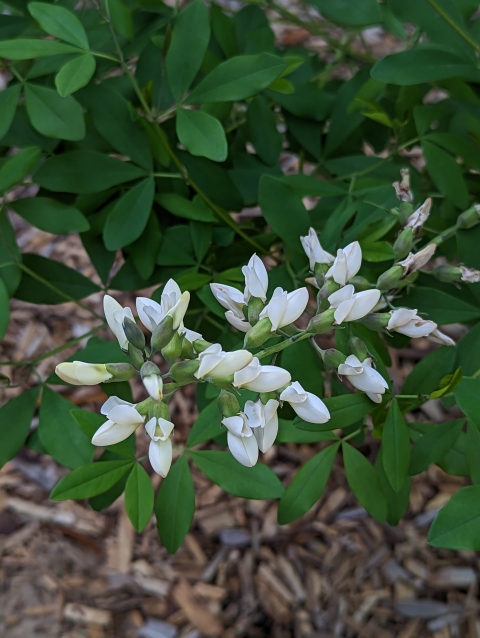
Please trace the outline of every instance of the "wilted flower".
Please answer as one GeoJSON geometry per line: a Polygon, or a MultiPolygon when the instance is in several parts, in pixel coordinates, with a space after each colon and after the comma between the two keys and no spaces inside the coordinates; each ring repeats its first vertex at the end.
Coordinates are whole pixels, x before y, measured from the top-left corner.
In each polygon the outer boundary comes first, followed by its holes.
{"type": "Polygon", "coordinates": [[[145,429],[151,439],[149,447],[149,457],[150,463],[154,471],[162,477],[166,477],[171,466],[172,460],[172,444],[170,435],[174,427],[173,423],[161,417],[151,417],[145,425],[145,429]]]}
{"type": "Polygon", "coordinates": [[[278,431],[278,419],[277,410],[280,403],[274,399],[269,399],[265,406],[260,399],[255,402],[251,401],[246,401],[244,411],[247,417],[249,427],[253,429],[253,432],[261,452],[266,452],[274,444],[278,431]]]}
{"type": "Polygon", "coordinates": [[[455,341],[447,335],[443,333],[437,328],[428,335],[428,339],[432,341],[441,345],[451,346],[455,346],[455,341]]]}
{"type": "Polygon", "coordinates": [[[429,216],[432,203],[431,198],[427,198],[425,202],[413,213],[409,217],[406,223],[405,228],[411,228],[416,235],[422,228],[429,216]]]}
{"type": "Polygon", "coordinates": [[[371,358],[367,358],[362,362],[354,355],[350,355],[343,364],[338,365],[338,374],[342,376],[346,376],[352,385],[359,390],[365,392],[370,399],[376,403],[381,403],[383,395],[388,388],[388,384],[384,378],[372,367],[371,358]]]}
{"type": "Polygon", "coordinates": [[[108,372],[105,364],[96,364],[86,363],[78,361],[72,362],[64,362],[57,365],[55,371],[58,377],[67,382],[73,385],[95,385],[106,381],[112,378],[112,374],[108,372]]]}
{"type": "Polygon", "coordinates": [[[265,266],[260,258],[255,253],[250,259],[247,266],[242,266],[242,272],[245,277],[245,288],[244,297],[245,303],[248,303],[251,297],[260,298],[264,303],[266,300],[268,285],[268,275],[265,266]]]}
{"type": "Polygon", "coordinates": [[[400,182],[397,181],[392,184],[395,189],[396,195],[398,199],[402,202],[413,203],[413,194],[410,188],[410,177],[408,167],[400,170],[402,177],[402,181],[400,182]]]}
{"type": "Polygon", "coordinates": [[[316,232],[313,228],[310,228],[307,236],[301,237],[300,238],[303,248],[309,260],[310,269],[313,273],[315,269],[315,264],[329,264],[334,261],[334,256],[324,250],[321,245],[316,232]]]}
{"type": "Polygon", "coordinates": [[[341,286],[344,286],[351,278],[355,276],[361,267],[362,257],[362,253],[360,245],[358,241],[355,241],[346,246],[344,249],[338,249],[335,259],[333,264],[327,272],[325,276],[327,278],[333,278],[334,281],[341,286]]]}
{"type": "Polygon", "coordinates": [[[282,368],[277,366],[269,365],[262,366],[257,357],[254,357],[249,364],[239,371],[235,372],[233,383],[234,387],[247,389],[256,392],[271,392],[277,390],[290,382],[291,376],[289,372],[282,368]]]}
{"type": "Polygon", "coordinates": [[[137,312],[140,319],[146,328],[153,332],[157,325],[167,316],[173,317],[173,329],[183,328],[182,322],[188,307],[191,294],[187,291],[182,294],[178,284],[171,278],[165,285],[161,297],[161,302],[160,304],[155,301],[145,297],[138,297],[136,302],[137,312]]]}
{"type": "Polygon", "coordinates": [[[272,325],[271,330],[273,332],[296,321],[304,311],[308,303],[309,294],[307,288],[303,287],[292,292],[288,293],[278,286],[274,291],[270,301],[260,313],[260,319],[268,317],[272,325]]]}
{"type": "Polygon", "coordinates": [[[115,396],[111,396],[102,406],[100,412],[107,417],[107,421],[98,429],[92,439],[93,444],[99,446],[106,446],[115,444],[120,442],[127,438],[144,422],[145,418],[139,414],[135,408],[135,404],[124,401],[115,396]]]}
{"type": "Polygon", "coordinates": [[[433,332],[437,327],[436,323],[432,321],[423,319],[417,315],[417,309],[413,310],[404,308],[400,308],[390,312],[391,317],[386,327],[388,330],[398,332],[412,338],[418,338],[427,336],[433,332]]]}
{"type": "Polygon", "coordinates": [[[334,315],[336,324],[340,324],[345,321],[352,321],[360,319],[372,311],[377,304],[381,294],[379,290],[375,289],[355,293],[354,285],[349,284],[339,290],[328,297],[331,307],[336,309],[334,315]]]}
{"type": "Polygon", "coordinates": [[[435,252],[437,245],[432,243],[427,245],[423,249],[416,253],[409,253],[406,259],[397,263],[404,268],[403,277],[405,277],[410,274],[418,270],[424,266],[431,258],[435,252]]]}
{"type": "Polygon", "coordinates": [[[123,308],[114,298],[109,295],[105,295],[104,300],[104,313],[109,327],[116,337],[122,350],[128,350],[128,340],[125,334],[123,324],[125,317],[134,321],[133,313],[129,307],[123,308]]]}
{"type": "Polygon", "coordinates": [[[480,282],[480,271],[473,268],[468,268],[464,266],[460,266],[461,273],[461,277],[460,281],[467,283],[476,283],[480,282]]]}
{"type": "Polygon", "coordinates": [[[252,361],[253,355],[246,350],[239,350],[227,353],[223,351],[220,344],[213,344],[199,354],[200,365],[198,371],[193,375],[198,379],[202,379],[206,377],[217,378],[232,375],[246,366],[252,361]]]}
{"type": "Polygon", "coordinates": [[[312,423],[326,423],[330,418],[330,414],[327,408],[321,399],[315,395],[304,390],[300,383],[295,381],[280,393],[280,400],[289,402],[298,416],[305,421],[312,423]]]}
{"type": "Polygon", "coordinates": [[[247,423],[247,417],[245,413],[241,412],[234,416],[226,417],[222,419],[222,424],[226,426],[228,431],[227,436],[227,443],[230,450],[235,459],[243,465],[247,467],[253,467],[256,463],[258,459],[258,444],[252,430],[247,423]]]}

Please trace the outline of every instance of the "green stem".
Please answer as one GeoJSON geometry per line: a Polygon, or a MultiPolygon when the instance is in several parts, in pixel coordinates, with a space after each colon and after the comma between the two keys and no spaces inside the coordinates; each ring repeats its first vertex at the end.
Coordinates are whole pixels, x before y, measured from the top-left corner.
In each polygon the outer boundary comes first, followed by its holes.
{"type": "Polygon", "coordinates": [[[446,13],[442,7],[437,4],[436,0],[428,0],[429,3],[446,22],[466,41],[469,45],[473,47],[475,51],[480,52],[480,45],[478,44],[446,13]]]}
{"type": "Polygon", "coordinates": [[[398,399],[420,399],[420,395],[395,395],[395,398],[398,399]]]}
{"type": "Polygon", "coordinates": [[[118,64],[120,63],[120,60],[112,56],[109,56],[109,55],[91,51],[90,53],[96,57],[97,57],[111,61],[112,61],[118,64]]]}
{"type": "Polygon", "coordinates": [[[342,443],[345,442],[354,437],[358,434],[362,432],[362,428],[360,428],[349,434],[345,437],[341,439],[342,443]]]}
{"type": "Polygon", "coordinates": [[[261,351],[255,355],[259,359],[261,359],[281,351],[299,341],[313,337],[312,333],[305,332],[305,333],[299,335],[295,335],[289,339],[261,351]]]}
{"type": "Polygon", "coordinates": [[[182,175],[175,173],[160,172],[158,173],[153,173],[152,176],[155,177],[168,178],[179,179],[183,179],[182,175]]]}

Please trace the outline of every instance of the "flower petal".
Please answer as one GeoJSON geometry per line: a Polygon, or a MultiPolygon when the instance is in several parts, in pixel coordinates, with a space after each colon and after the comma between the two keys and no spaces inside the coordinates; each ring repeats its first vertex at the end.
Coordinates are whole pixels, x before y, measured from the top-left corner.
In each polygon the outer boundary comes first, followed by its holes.
{"type": "Polygon", "coordinates": [[[172,460],[172,443],[169,437],[166,441],[151,441],[149,448],[149,460],[153,470],[162,477],[166,477],[171,466],[172,460]]]}
{"type": "Polygon", "coordinates": [[[240,437],[236,436],[229,431],[227,434],[227,443],[231,453],[238,462],[247,467],[253,467],[256,463],[258,459],[258,446],[256,438],[254,436],[248,437],[240,437]]]}
{"type": "Polygon", "coordinates": [[[134,432],[139,425],[135,423],[118,424],[108,419],[96,432],[92,438],[92,444],[96,446],[106,446],[113,445],[122,441],[129,437],[134,432]]]}

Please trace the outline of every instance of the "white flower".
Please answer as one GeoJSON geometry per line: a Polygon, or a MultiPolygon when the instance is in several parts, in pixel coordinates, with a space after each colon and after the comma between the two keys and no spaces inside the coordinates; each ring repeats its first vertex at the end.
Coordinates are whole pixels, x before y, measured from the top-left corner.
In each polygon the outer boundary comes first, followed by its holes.
{"type": "Polygon", "coordinates": [[[288,293],[278,286],[274,292],[270,301],[260,313],[260,319],[268,317],[272,324],[271,332],[273,332],[296,321],[304,311],[308,303],[309,295],[306,287],[301,288],[289,293],[288,293]]]}
{"type": "Polygon", "coordinates": [[[212,292],[217,301],[225,308],[233,312],[235,316],[241,319],[244,319],[243,309],[245,305],[244,296],[241,291],[231,286],[213,283],[210,286],[212,292]]]}
{"type": "Polygon", "coordinates": [[[105,295],[104,300],[104,313],[109,327],[116,337],[122,350],[128,350],[128,341],[124,331],[123,324],[125,318],[128,318],[134,321],[133,313],[129,307],[123,308],[114,298],[109,295],[105,295]]]}
{"type": "Polygon", "coordinates": [[[150,463],[154,471],[162,477],[166,477],[171,466],[172,460],[172,444],[170,435],[174,427],[173,423],[163,418],[152,417],[145,425],[145,429],[151,439],[149,447],[149,457],[150,463]]]}
{"type": "Polygon", "coordinates": [[[350,355],[343,364],[338,365],[338,374],[342,376],[347,376],[351,384],[359,390],[365,392],[370,399],[376,403],[381,403],[383,395],[388,388],[388,384],[384,378],[372,367],[371,358],[367,358],[362,362],[354,355],[350,355]]]}
{"type": "Polygon", "coordinates": [[[455,346],[455,341],[447,335],[443,333],[439,330],[435,329],[428,335],[428,339],[434,342],[442,345],[451,346],[455,346]]]}
{"type": "Polygon", "coordinates": [[[189,329],[184,326],[179,329],[179,333],[180,335],[185,337],[188,342],[192,343],[198,339],[203,339],[202,334],[195,331],[189,329]]]}
{"type": "Polygon", "coordinates": [[[223,351],[220,344],[213,344],[199,354],[200,367],[194,376],[198,379],[202,379],[206,377],[216,378],[230,376],[246,366],[251,362],[253,355],[246,350],[239,350],[227,353],[223,351]]]}
{"type": "Polygon", "coordinates": [[[250,297],[260,298],[264,303],[266,300],[268,285],[268,278],[267,271],[261,259],[255,254],[250,259],[247,266],[242,266],[242,272],[245,277],[245,288],[244,297],[245,303],[249,303],[250,297]]]}
{"type": "Polygon", "coordinates": [[[414,233],[416,233],[421,230],[424,224],[427,220],[429,216],[432,203],[431,198],[427,198],[425,202],[413,213],[409,217],[405,226],[405,228],[411,228],[414,233]]]}
{"type": "Polygon", "coordinates": [[[473,268],[468,268],[464,266],[460,266],[461,273],[461,277],[460,281],[467,283],[476,283],[480,282],[480,271],[473,268]]]}
{"type": "Polygon", "coordinates": [[[261,452],[266,452],[273,444],[276,438],[278,431],[278,419],[277,410],[280,403],[274,399],[269,399],[265,406],[260,399],[255,402],[251,401],[246,401],[244,411],[247,417],[249,427],[253,429],[254,434],[261,452]]]}
{"type": "Polygon", "coordinates": [[[234,327],[242,332],[248,332],[252,327],[250,323],[244,318],[240,318],[232,311],[230,310],[225,313],[226,320],[234,327]]]}
{"type": "Polygon", "coordinates": [[[145,297],[138,297],[136,301],[137,312],[140,319],[146,328],[153,332],[156,326],[167,316],[171,316],[173,320],[173,329],[183,329],[182,322],[188,307],[191,294],[187,291],[182,294],[178,284],[171,278],[165,285],[161,297],[161,302],[160,304],[155,301],[145,297]]]}
{"type": "Polygon", "coordinates": [[[78,361],[72,362],[64,362],[57,365],[55,371],[57,375],[63,380],[73,385],[95,385],[111,379],[113,375],[108,372],[104,364],[96,364],[86,363],[78,361]]]}
{"type": "Polygon", "coordinates": [[[402,261],[397,262],[404,268],[403,278],[407,276],[407,275],[416,271],[423,267],[431,258],[435,252],[436,248],[436,244],[429,244],[421,250],[415,254],[411,253],[402,261]]]}
{"type": "Polygon", "coordinates": [[[234,387],[247,389],[256,392],[269,392],[277,390],[291,381],[291,376],[289,372],[282,368],[277,366],[269,365],[261,366],[258,357],[254,357],[249,364],[239,371],[235,372],[233,385],[234,387]]]}
{"type": "Polygon", "coordinates": [[[310,269],[313,272],[315,268],[315,264],[329,264],[334,261],[334,256],[324,250],[321,245],[316,232],[313,228],[310,228],[308,235],[300,238],[304,251],[309,259],[310,269]]]}
{"type": "Polygon", "coordinates": [[[258,459],[258,444],[252,430],[247,423],[247,417],[242,411],[237,415],[224,418],[221,422],[228,428],[227,439],[227,443],[230,450],[235,459],[243,465],[247,467],[253,467],[256,463],[258,459]]]}
{"type": "Polygon", "coordinates": [[[437,324],[432,321],[423,319],[417,315],[417,310],[413,310],[404,308],[401,308],[390,312],[391,316],[387,325],[388,330],[398,332],[412,338],[418,338],[427,336],[433,332],[437,327],[437,324]]]}
{"type": "Polygon", "coordinates": [[[333,264],[327,272],[325,276],[327,278],[333,278],[336,283],[343,286],[353,277],[357,274],[361,266],[362,258],[362,252],[358,240],[346,246],[344,249],[338,249],[336,257],[333,264]]]}
{"type": "Polygon", "coordinates": [[[115,396],[108,398],[101,408],[100,412],[107,417],[107,421],[98,429],[92,439],[92,444],[99,446],[106,446],[121,442],[130,436],[144,421],[144,417],[139,414],[135,408],[135,404],[124,401],[115,396]]]}
{"type": "Polygon", "coordinates": [[[284,390],[280,395],[280,400],[289,402],[298,416],[306,422],[322,424],[327,422],[330,418],[330,414],[327,408],[321,399],[312,393],[305,391],[299,382],[294,382],[284,390]]]}
{"type": "Polygon", "coordinates": [[[150,397],[155,401],[160,401],[163,396],[163,381],[161,376],[153,374],[154,375],[149,375],[142,378],[142,382],[150,397]]]}
{"type": "Polygon", "coordinates": [[[334,317],[337,324],[340,324],[345,321],[355,321],[369,314],[377,304],[381,294],[379,290],[375,289],[363,291],[356,293],[353,285],[349,284],[327,297],[331,307],[335,309],[334,317]]]}

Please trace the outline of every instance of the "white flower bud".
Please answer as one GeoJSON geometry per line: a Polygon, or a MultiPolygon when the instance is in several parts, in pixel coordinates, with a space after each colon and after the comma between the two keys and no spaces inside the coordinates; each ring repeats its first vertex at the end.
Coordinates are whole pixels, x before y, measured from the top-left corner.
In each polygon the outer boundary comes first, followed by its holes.
{"type": "Polygon", "coordinates": [[[343,322],[354,321],[359,319],[370,313],[377,304],[381,295],[380,291],[376,289],[368,290],[356,293],[353,285],[349,284],[327,297],[331,307],[335,309],[334,317],[337,324],[339,325],[343,322]]]}
{"type": "Polygon", "coordinates": [[[278,417],[277,410],[279,406],[279,402],[274,399],[269,399],[265,406],[260,399],[255,402],[251,401],[246,401],[244,410],[247,417],[249,427],[253,429],[253,432],[258,444],[260,451],[264,453],[274,444],[278,431],[278,417]]]}
{"type": "Polygon", "coordinates": [[[233,311],[229,310],[225,314],[226,319],[231,325],[237,329],[242,332],[248,332],[252,327],[250,323],[244,318],[239,318],[233,311]]]}
{"type": "Polygon", "coordinates": [[[241,291],[231,286],[215,283],[211,283],[210,287],[213,294],[216,299],[223,307],[232,312],[234,316],[241,320],[246,319],[243,313],[243,309],[245,305],[244,296],[241,291]]]}
{"type": "Polygon", "coordinates": [[[269,318],[272,325],[271,332],[275,332],[276,330],[292,323],[298,319],[304,311],[308,303],[309,296],[307,288],[303,287],[292,292],[288,293],[278,286],[274,292],[270,301],[260,313],[260,319],[269,318]]]}
{"type": "Polygon", "coordinates": [[[412,338],[416,338],[425,337],[432,333],[437,327],[436,323],[432,321],[423,319],[417,315],[417,309],[413,310],[404,308],[400,308],[390,312],[391,317],[386,327],[388,330],[398,332],[412,338]]]}
{"type": "Polygon", "coordinates": [[[376,403],[381,403],[383,395],[388,388],[388,384],[382,376],[372,367],[370,358],[365,359],[362,363],[355,355],[350,355],[343,364],[338,365],[338,374],[342,376],[346,376],[352,385],[359,390],[365,392],[370,399],[376,403]]]}
{"type": "Polygon", "coordinates": [[[73,385],[95,385],[110,380],[113,375],[107,371],[105,364],[94,364],[76,361],[57,364],[55,371],[58,377],[67,382],[73,385]]]}
{"type": "Polygon", "coordinates": [[[248,365],[252,361],[253,355],[249,352],[245,350],[239,350],[227,353],[223,351],[220,344],[213,344],[199,354],[200,367],[194,376],[198,379],[202,379],[206,377],[217,378],[229,376],[248,365]]]}
{"type": "Polygon", "coordinates": [[[280,395],[280,401],[288,401],[298,416],[306,422],[322,424],[327,422],[330,418],[330,414],[327,408],[321,399],[312,393],[305,391],[299,382],[292,382],[280,395]]]}
{"type": "Polygon", "coordinates": [[[104,300],[104,312],[106,319],[108,325],[116,337],[122,350],[128,350],[128,340],[125,334],[123,324],[125,317],[133,321],[134,321],[133,313],[129,307],[123,308],[114,298],[109,295],[105,295],[104,300]]]}
{"type": "Polygon", "coordinates": [[[162,477],[166,477],[171,466],[172,460],[172,444],[170,435],[174,427],[173,423],[161,417],[151,417],[145,425],[145,430],[151,439],[149,447],[149,457],[150,463],[154,471],[162,477]]]}
{"type": "Polygon", "coordinates": [[[313,228],[310,228],[307,236],[299,237],[303,248],[309,260],[310,269],[313,273],[315,269],[315,264],[331,264],[334,260],[334,256],[324,250],[321,245],[316,232],[313,228]]]}
{"type": "Polygon", "coordinates": [[[187,291],[182,294],[178,284],[171,278],[166,284],[162,292],[160,304],[155,301],[145,297],[138,297],[136,302],[137,312],[140,319],[146,328],[153,332],[156,326],[163,320],[165,316],[171,316],[173,320],[173,329],[183,328],[182,322],[188,307],[191,294],[187,291]]]}
{"type": "Polygon", "coordinates": [[[360,245],[358,241],[356,241],[343,248],[338,250],[333,264],[327,272],[325,278],[332,278],[338,284],[343,286],[353,277],[357,274],[361,266],[362,258],[362,253],[360,245]]]}
{"type": "Polygon", "coordinates": [[[226,426],[228,430],[227,437],[227,443],[230,450],[235,459],[243,465],[247,467],[253,467],[256,463],[258,459],[258,445],[252,430],[248,425],[246,416],[242,411],[238,415],[229,417],[222,419],[222,424],[226,426]]]}
{"type": "Polygon", "coordinates": [[[261,259],[255,254],[250,259],[247,266],[242,267],[242,272],[245,277],[245,288],[244,297],[245,303],[248,303],[251,297],[260,298],[264,303],[266,300],[268,285],[268,276],[267,271],[261,259]]]}
{"type": "Polygon", "coordinates": [[[281,367],[270,365],[261,366],[258,357],[254,357],[249,364],[239,371],[235,372],[233,384],[234,387],[247,389],[256,392],[271,392],[279,389],[289,383],[291,379],[290,373],[281,367]]]}
{"type": "Polygon", "coordinates": [[[98,446],[106,446],[118,443],[129,437],[144,421],[145,417],[141,416],[135,408],[135,404],[130,403],[122,400],[112,395],[102,406],[100,412],[107,417],[107,421],[98,429],[92,439],[92,444],[98,446]]]}

